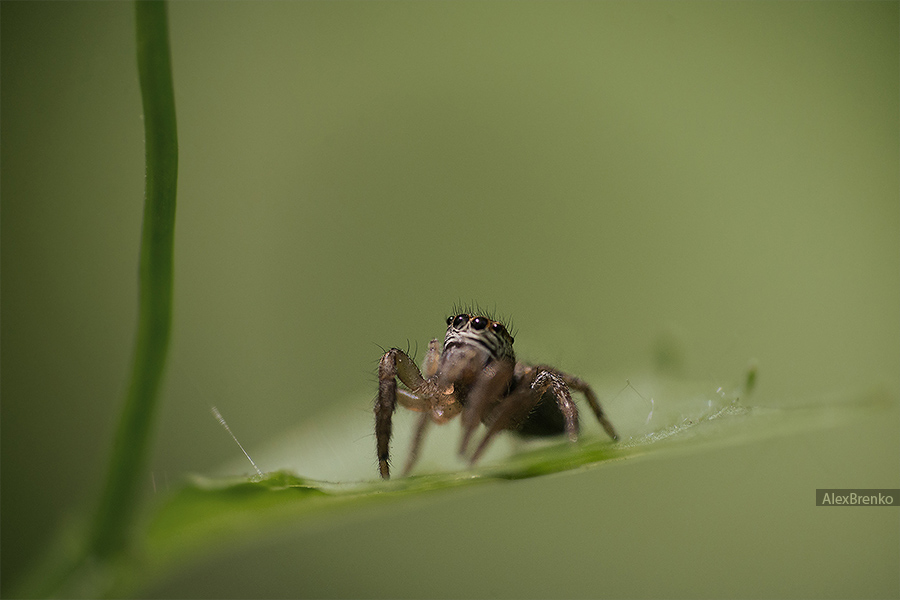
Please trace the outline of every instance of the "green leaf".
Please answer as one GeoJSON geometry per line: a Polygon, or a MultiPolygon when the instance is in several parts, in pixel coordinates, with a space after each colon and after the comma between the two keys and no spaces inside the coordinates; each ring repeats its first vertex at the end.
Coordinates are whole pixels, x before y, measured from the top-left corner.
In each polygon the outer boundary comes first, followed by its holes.
{"type": "MultiPolygon", "coordinates": [[[[282,528],[313,523],[323,514],[341,512],[350,513],[365,505],[403,502],[407,497],[438,493],[449,488],[520,479],[582,469],[601,468],[613,461],[667,455],[673,452],[695,452],[722,445],[764,440],[772,436],[792,435],[809,429],[835,426],[889,408],[893,400],[885,393],[873,393],[852,402],[804,408],[780,409],[746,405],[740,398],[743,389],[726,392],[711,385],[647,378],[610,395],[612,384],[605,386],[610,414],[624,436],[618,444],[600,436],[599,428],[588,428],[577,444],[554,442],[511,454],[500,449],[482,465],[470,469],[453,462],[457,428],[447,426],[449,444],[428,447],[429,453],[436,450],[441,456],[432,456],[414,476],[386,481],[378,480],[371,447],[356,463],[370,466],[368,479],[323,481],[306,478],[291,470],[277,470],[258,477],[195,477],[158,504],[148,517],[139,559],[118,565],[113,589],[116,594],[131,592],[192,560],[282,528]],[[439,459],[452,459],[442,467],[439,459]]],[[[371,426],[371,418],[355,409],[345,409],[337,419],[322,418],[314,424],[319,440],[333,436],[327,450],[336,469],[347,459],[333,456],[332,447],[363,448],[357,441],[373,442],[372,435],[362,429],[371,426]]],[[[293,453],[298,464],[315,457],[315,447],[299,450],[295,439],[304,435],[301,431],[253,459],[264,467],[282,452],[293,453]]],[[[397,433],[399,448],[406,433],[397,433]]]]}

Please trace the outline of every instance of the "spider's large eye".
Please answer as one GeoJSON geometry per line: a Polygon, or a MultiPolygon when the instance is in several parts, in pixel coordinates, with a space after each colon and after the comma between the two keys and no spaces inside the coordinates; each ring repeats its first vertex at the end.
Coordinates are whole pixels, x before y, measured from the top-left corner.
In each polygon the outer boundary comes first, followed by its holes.
{"type": "Polygon", "coordinates": [[[484,317],[475,317],[472,321],[472,328],[476,330],[481,330],[488,326],[488,320],[484,317]]]}
{"type": "Polygon", "coordinates": [[[494,332],[498,334],[509,338],[510,343],[514,342],[514,339],[505,327],[504,325],[498,322],[494,322],[491,328],[494,332]]]}
{"type": "Polygon", "coordinates": [[[453,321],[453,327],[458,328],[462,327],[466,323],[467,323],[469,319],[468,315],[462,314],[455,317],[453,321]]]}

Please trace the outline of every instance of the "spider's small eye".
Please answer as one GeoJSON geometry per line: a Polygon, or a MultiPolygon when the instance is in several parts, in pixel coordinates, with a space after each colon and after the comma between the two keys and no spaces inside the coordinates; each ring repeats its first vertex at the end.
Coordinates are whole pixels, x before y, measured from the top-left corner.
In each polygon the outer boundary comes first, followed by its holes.
{"type": "Polygon", "coordinates": [[[493,332],[500,334],[505,331],[505,327],[500,323],[495,321],[491,327],[491,328],[493,332]]]}
{"type": "Polygon", "coordinates": [[[455,317],[453,321],[453,327],[458,328],[462,327],[466,323],[467,323],[469,319],[468,315],[462,314],[455,317]]]}
{"type": "Polygon", "coordinates": [[[452,316],[448,317],[447,316],[446,322],[449,327],[453,321],[454,317],[452,316]]]}
{"type": "Polygon", "coordinates": [[[472,321],[472,328],[476,330],[481,330],[487,327],[488,323],[488,319],[481,317],[475,317],[472,321]]]}

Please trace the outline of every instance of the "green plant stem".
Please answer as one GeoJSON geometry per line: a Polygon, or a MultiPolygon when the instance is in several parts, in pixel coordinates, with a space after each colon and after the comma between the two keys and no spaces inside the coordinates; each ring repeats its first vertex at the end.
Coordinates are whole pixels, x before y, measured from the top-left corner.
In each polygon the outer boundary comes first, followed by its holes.
{"type": "Polygon", "coordinates": [[[177,141],[174,97],[169,50],[166,3],[162,0],[138,0],[135,5],[138,68],[144,114],[146,160],[145,201],[140,252],[138,321],[130,382],[114,441],[109,469],[90,537],[89,550],[97,558],[108,558],[123,550],[127,545],[138,502],[139,483],[144,476],[159,389],[161,385],[170,334],[173,272],[173,249],[177,171],[177,141]]]}

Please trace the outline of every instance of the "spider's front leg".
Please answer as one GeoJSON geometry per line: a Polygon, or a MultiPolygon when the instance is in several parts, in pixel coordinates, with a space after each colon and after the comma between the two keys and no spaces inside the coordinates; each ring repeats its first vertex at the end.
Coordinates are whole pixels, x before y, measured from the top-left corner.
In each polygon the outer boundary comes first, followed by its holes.
{"type": "MultiPolygon", "coordinates": [[[[423,386],[425,381],[418,368],[405,352],[396,348],[392,348],[382,356],[379,367],[379,387],[378,396],[375,403],[375,431],[380,474],[383,479],[390,479],[389,454],[389,445],[392,432],[392,415],[395,409],[397,400],[397,378],[412,391],[423,386]]],[[[406,400],[412,400],[408,396],[416,397],[411,394],[404,394],[406,400]]]]}
{"type": "Polygon", "coordinates": [[[515,366],[514,360],[503,359],[499,361],[493,361],[484,368],[477,377],[468,395],[466,407],[462,415],[463,434],[459,450],[460,456],[465,455],[471,438],[477,427],[505,395],[513,378],[515,366]]]}

